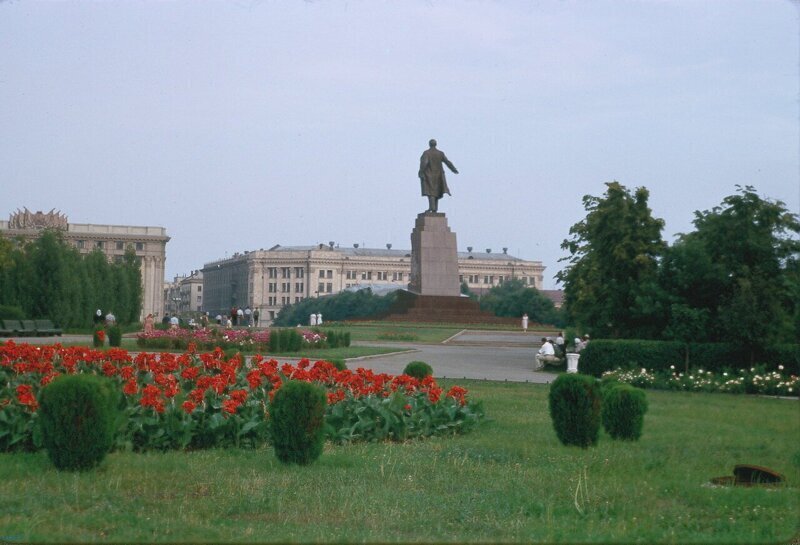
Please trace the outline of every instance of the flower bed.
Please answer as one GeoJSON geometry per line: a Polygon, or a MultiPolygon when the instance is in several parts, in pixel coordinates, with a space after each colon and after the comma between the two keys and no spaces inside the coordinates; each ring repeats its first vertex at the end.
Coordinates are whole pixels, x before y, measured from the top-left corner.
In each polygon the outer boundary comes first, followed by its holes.
{"type": "Polygon", "coordinates": [[[41,446],[36,430],[37,396],[40,389],[59,374],[90,373],[106,376],[117,382],[124,393],[126,420],[120,427],[117,447],[144,450],[223,447],[257,447],[266,443],[270,399],[286,380],[301,380],[321,384],[327,391],[326,433],[328,439],[336,442],[404,439],[467,431],[484,416],[480,403],[468,401],[466,389],[454,385],[446,394],[432,377],[420,380],[404,375],[377,374],[367,369],[338,371],[330,362],[302,360],[295,365],[265,359],[257,355],[246,361],[240,356],[227,359],[220,348],[208,353],[197,353],[193,345],[183,354],[142,352],[133,357],[125,350],[113,349],[103,352],[84,347],[36,346],[8,342],[0,347],[0,451],[35,450],[41,446]]]}
{"type": "Polygon", "coordinates": [[[786,396],[798,396],[800,392],[800,377],[783,373],[784,367],[779,364],[776,371],[768,371],[760,367],[730,371],[714,372],[701,369],[694,370],[688,373],[676,371],[675,366],[671,366],[669,371],[649,371],[644,368],[638,370],[628,370],[618,369],[603,373],[602,380],[614,380],[631,384],[637,387],[646,388],[693,391],[731,393],[744,393],[786,396]]]}
{"type": "MultiPolygon", "coordinates": [[[[219,347],[225,350],[232,348],[250,352],[267,351],[269,347],[272,330],[227,329],[215,327],[195,329],[175,328],[164,330],[154,330],[150,332],[140,332],[137,336],[137,345],[142,348],[157,349],[172,349],[187,350],[190,344],[194,344],[199,350],[212,350],[219,347]]],[[[326,346],[326,336],[316,331],[297,330],[302,337],[304,347],[321,348],[326,346]]]]}

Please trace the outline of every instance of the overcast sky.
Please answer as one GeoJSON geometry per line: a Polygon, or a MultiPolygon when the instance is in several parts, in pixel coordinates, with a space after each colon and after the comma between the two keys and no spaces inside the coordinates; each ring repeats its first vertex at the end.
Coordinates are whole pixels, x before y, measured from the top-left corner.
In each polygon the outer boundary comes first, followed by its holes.
{"type": "Polygon", "coordinates": [[[31,211],[59,209],[74,223],[164,226],[171,239],[167,246],[167,274],[170,278],[239,251],[333,241],[349,246],[409,248],[415,216],[427,207],[417,176],[420,155],[432,137],[461,172],[448,177],[453,195],[440,201],[461,251],[509,248],[514,256],[544,262],[546,288],[553,288],[569,227],[585,217],[582,195],[602,195],[607,181],[649,188],[652,213],[666,221],[665,240],[692,229],[693,211],[710,209],[741,185],[753,185],[762,196],[784,201],[792,212],[800,210],[800,136],[798,126],[798,4],[783,0],[559,1],[218,1],[42,2],[0,0],[0,218],[26,205],[31,211]]]}

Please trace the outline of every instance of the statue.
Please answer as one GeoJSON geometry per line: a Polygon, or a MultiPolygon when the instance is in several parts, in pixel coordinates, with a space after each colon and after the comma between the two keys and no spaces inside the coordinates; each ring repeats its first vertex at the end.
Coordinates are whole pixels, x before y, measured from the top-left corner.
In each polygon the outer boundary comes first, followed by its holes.
{"type": "Polygon", "coordinates": [[[453,173],[458,174],[458,171],[452,163],[446,158],[445,154],[436,148],[437,144],[435,139],[429,141],[429,149],[422,153],[420,163],[419,176],[421,183],[421,189],[422,195],[428,197],[429,205],[427,212],[437,212],[438,208],[438,200],[446,193],[450,196],[450,192],[446,180],[443,164],[447,166],[453,173]]]}

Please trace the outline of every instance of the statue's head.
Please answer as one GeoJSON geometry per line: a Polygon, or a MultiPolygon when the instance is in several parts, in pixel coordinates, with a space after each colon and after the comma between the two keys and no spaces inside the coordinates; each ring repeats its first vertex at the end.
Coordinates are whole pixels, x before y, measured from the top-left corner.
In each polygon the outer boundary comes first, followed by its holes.
{"type": "Polygon", "coordinates": [[[437,145],[437,141],[435,139],[431,139],[429,142],[429,146],[432,147],[436,147],[437,145]]]}

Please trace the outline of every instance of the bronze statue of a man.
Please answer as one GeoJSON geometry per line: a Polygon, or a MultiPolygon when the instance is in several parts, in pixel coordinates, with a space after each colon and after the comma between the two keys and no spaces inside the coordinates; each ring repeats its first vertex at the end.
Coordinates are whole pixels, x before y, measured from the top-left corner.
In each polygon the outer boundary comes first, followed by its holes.
{"type": "Polygon", "coordinates": [[[438,208],[438,200],[446,193],[450,196],[450,192],[446,180],[443,164],[447,166],[453,173],[458,174],[458,171],[452,163],[446,158],[445,154],[436,148],[437,144],[435,139],[429,141],[429,149],[422,153],[420,163],[419,176],[421,183],[421,189],[422,195],[428,197],[429,205],[427,212],[437,212],[438,208]]]}

